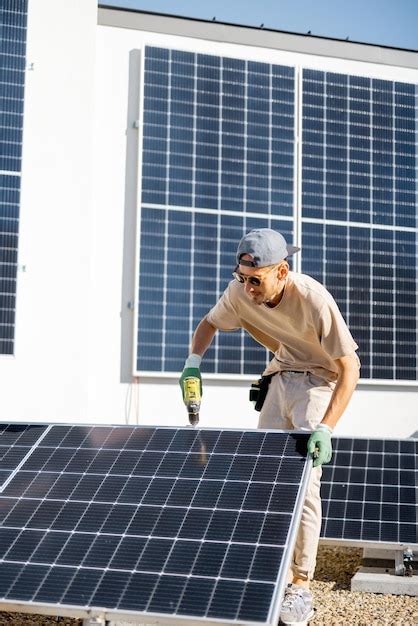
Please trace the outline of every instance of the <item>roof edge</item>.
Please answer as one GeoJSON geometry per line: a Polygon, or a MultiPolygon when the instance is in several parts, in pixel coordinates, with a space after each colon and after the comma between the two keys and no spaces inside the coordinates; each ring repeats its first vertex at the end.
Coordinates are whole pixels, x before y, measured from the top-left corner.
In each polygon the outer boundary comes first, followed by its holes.
{"type": "Polygon", "coordinates": [[[378,44],[348,39],[344,39],[294,31],[289,31],[264,27],[260,27],[230,22],[226,22],[215,20],[209,20],[205,19],[166,13],[147,11],[140,9],[126,8],[98,2],[98,9],[105,9],[114,11],[166,18],[178,19],[201,24],[217,26],[225,26],[233,28],[247,29],[252,31],[302,37],[312,40],[329,41],[347,44],[359,45],[374,48],[410,53],[418,56],[418,49],[403,48],[384,44],[378,44]]]}

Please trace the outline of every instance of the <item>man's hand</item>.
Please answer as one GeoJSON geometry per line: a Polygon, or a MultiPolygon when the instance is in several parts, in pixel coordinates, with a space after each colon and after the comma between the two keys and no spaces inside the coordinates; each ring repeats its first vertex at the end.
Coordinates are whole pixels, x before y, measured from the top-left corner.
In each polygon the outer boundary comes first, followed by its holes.
{"type": "Polygon", "coordinates": [[[200,371],[200,367],[201,359],[200,355],[196,354],[191,354],[186,360],[183,371],[179,380],[179,382],[182,392],[183,397],[183,401],[185,400],[184,395],[184,379],[191,377],[198,378],[200,382],[200,393],[202,396],[202,381],[200,371]]]}
{"type": "Polygon", "coordinates": [[[331,430],[325,425],[320,424],[317,428],[311,435],[308,441],[307,447],[308,449],[308,453],[312,455],[313,459],[313,466],[316,467],[325,463],[329,463],[331,459],[332,455],[331,430]]]}

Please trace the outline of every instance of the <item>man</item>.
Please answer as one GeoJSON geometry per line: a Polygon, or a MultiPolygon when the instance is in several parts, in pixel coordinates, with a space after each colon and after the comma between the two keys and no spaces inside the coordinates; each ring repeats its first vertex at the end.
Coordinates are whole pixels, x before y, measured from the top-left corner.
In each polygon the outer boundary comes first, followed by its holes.
{"type": "Polygon", "coordinates": [[[217,330],[229,331],[243,327],[260,343],[275,354],[263,375],[273,374],[257,425],[261,428],[298,429],[312,431],[308,444],[308,451],[314,458],[313,467],[304,505],[291,567],[293,579],[286,589],[280,617],[284,624],[305,624],[314,614],[309,584],[314,574],[321,522],[320,480],[322,463],[329,462],[332,454],[331,433],[349,402],[359,377],[359,361],[355,351],[357,347],[331,294],[319,283],[309,276],[290,271],[286,258],[300,249],[287,244],[283,236],[274,230],[264,228],[251,231],[241,239],[237,251],[237,265],[234,276],[219,301],[198,325],[192,338],[191,353],[186,361],[180,382],[187,376],[194,375],[200,379],[200,363],[217,330]]]}

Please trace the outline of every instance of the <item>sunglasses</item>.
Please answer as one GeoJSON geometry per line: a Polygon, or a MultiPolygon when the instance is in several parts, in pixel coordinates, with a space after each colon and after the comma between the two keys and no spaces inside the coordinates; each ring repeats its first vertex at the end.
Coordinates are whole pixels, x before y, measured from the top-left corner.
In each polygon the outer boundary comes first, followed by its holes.
{"type": "MultiPolygon", "coordinates": [[[[252,285],[257,287],[261,285],[265,277],[265,276],[260,278],[255,276],[250,276],[244,275],[237,271],[239,266],[237,265],[233,273],[232,274],[235,279],[239,282],[243,284],[247,282],[252,285]]],[[[266,275],[275,268],[278,266],[274,265],[266,273],[266,275]]]]}

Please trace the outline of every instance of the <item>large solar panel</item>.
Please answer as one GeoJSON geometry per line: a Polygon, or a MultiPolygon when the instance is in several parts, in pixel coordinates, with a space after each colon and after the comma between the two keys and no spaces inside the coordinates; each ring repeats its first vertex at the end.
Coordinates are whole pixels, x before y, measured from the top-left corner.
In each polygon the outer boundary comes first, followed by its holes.
{"type": "Polygon", "coordinates": [[[302,270],[323,282],[335,297],[359,346],[363,378],[398,380],[417,380],[416,325],[417,262],[416,183],[416,85],[305,69],[303,73],[302,106],[302,270]]]}
{"type": "Polygon", "coordinates": [[[14,350],[18,232],[19,222],[20,188],[24,91],[25,73],[27,0],[2,0],[0,8],[0,31],[1,35],[0,56],[0,223],[0,354],[13,354],[14,350]]]}
{"type": "Polygon", "coordinates": [[[394,440],[335,438],[333,441],[334,453],[330,464],[324,465],[321,490],[323,509],[323,521],[321,535],[324,539],[367,544],[382,544],[418,546],[418,440],[394,440]]]}
{"type": "MultiPolygon", "coordinates": [[[[142,202],[139,265],[139,301],[136,367],[137,371],[178,372],[182,367],[192,331],[224,290],[234,269],[237,243],[246,231],[255,227],[272,227],[282,232],[293,242],[294,152],[294,68],[219,56],[150,47],[146,47],[143,80],[142,202]]],[[[268,356],[265,350],[242,332],[217,335],[202,364],[203,371],[214,373],[259,374],[265,367],[268,356]]]]}
{"type": "Polygon", "coordinates": [[[228,622],[276,624],[309,472],[306,451],[307,435],[274,431],[205,430],[142,427],[94,427],[54,425],[46,432],[29,457],[0,495],[0,600],[3,607],[18,605],[37,613],[54,606],[60,615],[98,609],[110,616],[190,618],[228,622]]]}
{"type": "MultiPolygon", "coordinates": [[[[136,363],[136,372],[178,372],[182,367],[193,329],[226,287],[235,259],[236,246],[243,233],[255,227],[271,227],[283,232],[290,242],[300,230],[302,270],[323,282],[335,297],[359,345],[363,379],[416,380],[416,311],[417,275],[416,231],[416,85],[302,68],[302,89],[295,90],[296,74],[293,67],[146,46],[144,54],[141,195],[136,363]],[[294,146],[299,112],[302,122],[301,165],[296,157],[294,146]],[[300,186],[302,206],[294,200],[300,186]]],[[[242,332],[218,334],[202,365],[204,372],[219,374],[260,374],[269,355],[242,332]]]]}

